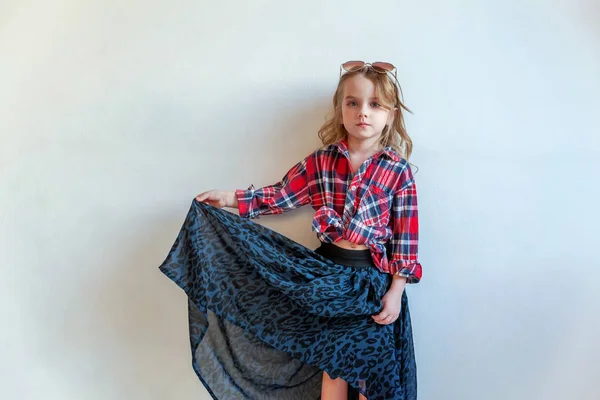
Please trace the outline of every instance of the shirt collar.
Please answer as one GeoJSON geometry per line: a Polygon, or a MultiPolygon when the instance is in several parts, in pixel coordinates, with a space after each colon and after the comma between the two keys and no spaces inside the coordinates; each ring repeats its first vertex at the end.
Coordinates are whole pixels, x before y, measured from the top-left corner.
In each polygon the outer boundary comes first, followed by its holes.
{"type": "MultiPolygon", "coordinates": [[[[380,151],[374,154],[374,157],[377,158],[382,155],[384,155],[396,162],[400,162],[401,158],[397,151],[391,146],[387,146],[380,151]]],[[[337,149],[343,154],[349,156],[347,144],[347,139],[345,138],[340,141],[334,144],[337,149]]]]}

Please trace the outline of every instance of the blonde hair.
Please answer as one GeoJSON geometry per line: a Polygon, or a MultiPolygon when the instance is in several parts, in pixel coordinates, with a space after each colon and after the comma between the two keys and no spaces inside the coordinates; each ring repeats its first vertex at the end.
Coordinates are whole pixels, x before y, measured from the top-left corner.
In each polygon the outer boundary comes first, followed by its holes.
{"type": "Polygon", "coordinates": [[[340,78],[337,88],[333,97],[333,102],[334,110],[333,117],[327,120],[319,130],[318,135],[324,145],[335,143],[347,137],[348,133],[342,123],[342,109],[343,91],[345,82],[357,75],[363,75],[375,85],[376,92],[381,101],[383,106],[393,112],[397,109],[397,116],[395,116],[391,125],[386,125],[382,133],[380,142],[382,146],[391,146],[403,156],[407,161],[412,153],[413,143],[405,128],[403,110],[412,113],[401,101],[401,96],[402,92],[399,84],[393,81],[388,73],[382,73],[375,71],[371,66],[367,65],[364,67],[344,73],[340,78]]]}

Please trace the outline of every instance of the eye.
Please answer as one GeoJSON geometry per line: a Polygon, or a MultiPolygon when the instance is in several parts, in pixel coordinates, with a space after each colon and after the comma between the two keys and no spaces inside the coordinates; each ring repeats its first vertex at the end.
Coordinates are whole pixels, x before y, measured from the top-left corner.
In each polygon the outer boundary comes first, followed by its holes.
{"type": "Polygon", "coordinates": [[[382,106],[380,104],[376,102],[372,102],[371,105],[374,107],[378,107],[382,106]]]}
{"type": "Polygon", "coordinates": [[[354,101],[350,101],[346,104],[349,106],[355,106],[356,104],[356,102],[354,101]]]}

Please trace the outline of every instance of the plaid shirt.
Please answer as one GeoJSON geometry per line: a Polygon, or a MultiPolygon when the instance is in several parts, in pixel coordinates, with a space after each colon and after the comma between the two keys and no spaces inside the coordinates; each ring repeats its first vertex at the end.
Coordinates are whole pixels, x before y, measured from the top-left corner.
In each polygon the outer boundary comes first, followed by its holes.
{"type": "Polygon", "coordinates": [[[346,139],[317,150],[290,169],[279,183],[258,189],[251,185],[249,190],[236,190],[240,217],[257,218],[262,214],[278,214],[310,203],[316,211],[311,227],[322,242],[332,243],[344,239],[354,243],[366,245],[370,250],[374,263],[380,271],[406,277],[408,283],[418,283],[422,274],[422,268],[417,259],[418,243],[418,215],[416,185],[409,164],[391,147],[386,147],[364,162],[355,174],[352,169],[346,139]]]}

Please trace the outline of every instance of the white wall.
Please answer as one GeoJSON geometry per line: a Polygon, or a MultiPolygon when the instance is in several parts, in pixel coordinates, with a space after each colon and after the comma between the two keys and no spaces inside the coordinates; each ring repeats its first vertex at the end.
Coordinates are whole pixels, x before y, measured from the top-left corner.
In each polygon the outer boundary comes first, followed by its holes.
{"type": "MultiPolygon", "coordinates": [[[[598,399],[600,363],[599,235],[598,203],[600,76],[600,6],[594,1],[376,1],[319,2],[243,1],[3,1],[0,5],[0,385],[1,399],[209,399],[190,367],[185,294],[157,270],[169,249],[195,194],[212,187],[230,189],[276,182],[293,163],[319,145],[316,133],[327,112],[341,62],[351,59],[386,60],[397,64],[407,105],[416,112],[406,120],[416,146],[412,161],[419,165],[423,282],[409,288],[419,368],[420,400],[598,399]]],[[[309,226],[311,210],[303,209],[281,217],[265,217],[259,221],[307,245],[317,245],[309,226]]]]}

